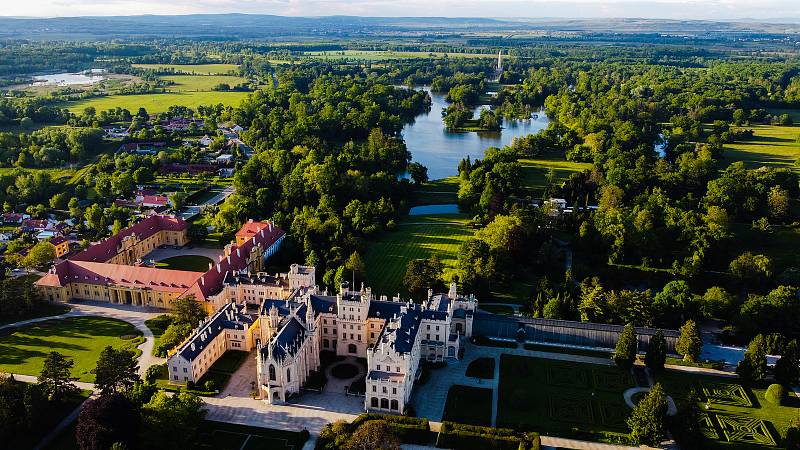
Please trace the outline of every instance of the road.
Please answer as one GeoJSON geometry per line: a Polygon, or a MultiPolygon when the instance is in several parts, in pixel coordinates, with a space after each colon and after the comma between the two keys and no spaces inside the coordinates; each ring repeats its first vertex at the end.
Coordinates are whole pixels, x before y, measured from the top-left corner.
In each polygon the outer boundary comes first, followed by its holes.
{"type": "Polygon", "coordinates": [[[181,218],[188,220],[201,213],[204,208],[222,203],[226,198],[235,192],[235,187],[231,185],[227,187],[217,194],[198,205],[192,205],[184,207],[180,214],[181,218]]]}

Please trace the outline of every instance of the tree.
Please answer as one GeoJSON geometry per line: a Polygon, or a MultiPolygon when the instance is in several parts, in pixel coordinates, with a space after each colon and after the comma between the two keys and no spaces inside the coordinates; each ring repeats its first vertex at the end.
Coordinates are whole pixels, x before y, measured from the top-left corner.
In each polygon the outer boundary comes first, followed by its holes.
{"type": "Polygon", "coordinates": [[[19,384],[11,377],[6,377],[0,373],[0,438],[4,444],[10,441],[23,427],[25,423],[25,416],[19,413],[24,410],[24,394],[19,384]]]}
{"type": "Polygon", "coordinates": [[[702,314],[706,317],[723,319],[728,317],[732,310],[734,302],[734,297],[723,288],[715,286],[708,289],[702,297],[701,310],[702,314]]]}
{"type": "Polygon", "coordinates": [[[381,420],[372,420],[364,423],[357,428],[348,440],[345,447],[348,450],[398,450],[401,448],[399,439],[392,432],[385,421],[381,420]]]}
{"type": "Polygon", "coordinates": [[[797,340],[792,340],[785,347],[781,354],[781,358],[775,363],[774,372],[775,379],[782,384],[788,386],[796,386],[800,381],[800,352],[797,340]]]}
{"type": "Polygon", "coordinates": [[[101,353],[98,359],[96,367],[93,371],[95,375],[95,386],[100,389],[102,395],[124,392],[131,388],[139,379],[138,372],[138,366],[132,351],[126,350],[117,350],[108,345],[101,353]]]}
{"type": "Polygon", "coordinates": [[[182,391],[169,397],[164,391],[158,391],[142,408],[142,431],[141,438],[142,448],[155,450],[166,448],[194,448],[197,431],[204,419],[207,411],[203,409],[203,402],[199,397],[182,391]]]}
{"type": "Polygon", "coordinates": [[[50,401],[59,401],[69,394],[73,392],[77,391],[77,387],[70,381],[71,370],[74,364],[73,360],[66,358],[60,353],[56,351],[52,351],[46,357],[43,363],[42,370],[38,378],[38,383],[44,390],[50,401]]]}
{"type": "Polygon", "coordinates": [[[729,268],[731,273],[743,281],[753,281],[757,282],[764,281],[772,276],[772,264],[769,258],[764,255],[755,255],[750,252],[745,252],[731,262],[729,268]]]}
{"type": "Polygon", "coordinates": [[[784,220],[789,215],[790,198],[789,193],[784,189],[779,186],[773,186],[768,193],[768,212],[770,217],[780,221],[784,220]]]}
{"type": "Polygon", "coordinates": [[[36,269],[42,267],[55,259],[56,255],[55,246],[47,241],[42,241],[33,246],[22,260],[22,264],[29,269],[36,269]]]}
{"type": "Polygon", "coordinates": [[[85,403],[80,412],[76,432],[76,440],[80,450],[106,450],[116,443],[124,444],[128,448],[136,448],[140,419],[137,410],[130,400],[120,394],[112,394],[108,395],[102,395],[98,398],[89,400],[85,403]]]}
{"type": "Polygon", "coordinates": [[[633,365],[637,355],[638,342],[635,328],[632,323],[628,323],[620,334],[612,358],[617,365],[624,369],[630,369],[633,365]]]}
{"type": "Polygon", "coordinates": [[[422,299],[427,297],[427,290],[437,288],[441,283],[441,277],[443,265],[436,255],[428,259],[416,259],[408,262],[405,275],[403,281],[405,287],[413,298],[422,299]]]}
{"type": "Polygon", "coordinates": [[[190,295],[173,301],[172,306],[171,314],[173,318],[173,323],[180,324],[186,324],[193,328],[197,326],[199,322],[203,320],[207,317],[208,313],[202,303],[197,301],[194,296],[190,295]]]}
{"type": "MultiPolygon", "coordinates": [[[[358,252],[354,251],[348,258],[344,265],[346,269],[350,271],[354,280],[358,278],[363,279],[363,275],[365,270],[365,265],[362,258],[358,252]]],[[[351,287],[354,289],[357,287],[353,286],[351,287]]]]}
{"type": "Polygon", "coordinates": [[[627,424],[631,431],[630,435],[635,444],[640,445],[658,446],[666,435],[666,422],[668,407],[666,395],[660,383],[656,383],[643,399],[637,404],[627,422],[627,424]]]}
{"type": "Polygon", "coordinates": [[[704,437],[702,430],[700,427],[701,420],[700,397],[695,389],[691,388],[688,393],[686,399],[677,413],[676,422],[677,430],[673,430],[673,435],[678,442],[683,448],[692,449],[703,448],[702,444],[704,437]]]}
{"type": "Polygon", "coordinates": [[[766,357],[767,353],[766,342],[764,336],[759,334],[749,344],[742,361],[740,361],[737,367],[736,372],[743,381],[748,382],[760,382],[766,378],[767,370],[767,361],[766,357]]]}
{"type": "Polygon", "coordinates": [[[665,365],[667,349],[666,347],[667,343],[662,330],[658,329],[650,340],[645,357],[645,365],[652,370],[663,370],[665,365]]]}
{"type": "Polygon", "coordinates": [[[428,169],[423,165],[417,162],[413,162],[408,165],[408,172],[411,179],[415,185],[420,186],[428,181],[428,169]]]}
{"type": "Polygon", "coordinates": [[[693,362],[698,359],[702,351],[702,341],[699,330],[696,324],[693,320],[688,320],[680,329],[680,336],[675,346],[676,351],[680,354],[684,355],[684,360],[693,362]]]}
{"type": "Polygon", "coordinates": [[[174,193],[169,196],[169,200],[171,203],[174,211],[178,211],[184,207],[188,196],[185,192],[178,191],[174,193]]]}
{"type": "Polygon", "coordinates": [[[461,245],[457,265],[459,277],[465,291],[473,292],[477,295],[487,295],[490,282],[496,273],[496,260],[492,254],[489,246],[485,241],[478,239],[468,239],[461,245]]]}

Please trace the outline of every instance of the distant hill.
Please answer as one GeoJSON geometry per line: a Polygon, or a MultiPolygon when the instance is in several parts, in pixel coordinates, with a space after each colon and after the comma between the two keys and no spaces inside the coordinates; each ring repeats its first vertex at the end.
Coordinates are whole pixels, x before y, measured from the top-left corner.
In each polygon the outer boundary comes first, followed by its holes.
{"type": "Polygon", "coordinates": [[[506,32],[554,31],[577,32],[647,33],[665,33],[695,35],[706,35],[710,33],[761,33],[800,34],[800,19],[779,19],[760,21],[745,20],[726,22],[641,19],[566,19],[560,18],[520,19],[419,17],[400,17],[396,18],[343,16],[307,17],[291,17],[249,14],[199,14],[197,15],[161,16],[150,15],[134,16],[51,18],[0,18],[0,39],[108,39],[177,37],[219,39],[253,39],[272,38],[295,39],[306,36],[325,37],[357,36],[383,34],[506,32]]]}

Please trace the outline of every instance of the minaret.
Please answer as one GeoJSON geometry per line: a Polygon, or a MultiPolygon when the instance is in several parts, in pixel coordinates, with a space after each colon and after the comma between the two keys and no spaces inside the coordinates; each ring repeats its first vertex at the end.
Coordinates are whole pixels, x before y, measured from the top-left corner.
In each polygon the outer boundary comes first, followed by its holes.
{"type": "Polygon", "coordinates": [[[501,49],[498,53],[497,70],[497,72],[498,74],[502,73],[503,69],[502,51],[501,49]]]}

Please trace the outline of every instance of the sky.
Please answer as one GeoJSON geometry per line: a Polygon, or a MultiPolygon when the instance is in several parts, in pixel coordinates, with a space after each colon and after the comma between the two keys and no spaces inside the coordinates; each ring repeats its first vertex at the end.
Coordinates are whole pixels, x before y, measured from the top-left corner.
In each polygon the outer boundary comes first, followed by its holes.
{"type": "Polygon", "coordinates": [[[37,17],[115,15],[219,13],[252,13],[297,16],[351,15],[368,16],[415,16],[477,17],[516,18],[568,17],[583,18],[624,17],[678,19],[706,19],[719,20],[742,19],[800,19],[800,0],[528,0],[166,0],[31,0],[23,1],[1,0],[0,16],[32,16],[37,17]]]}

